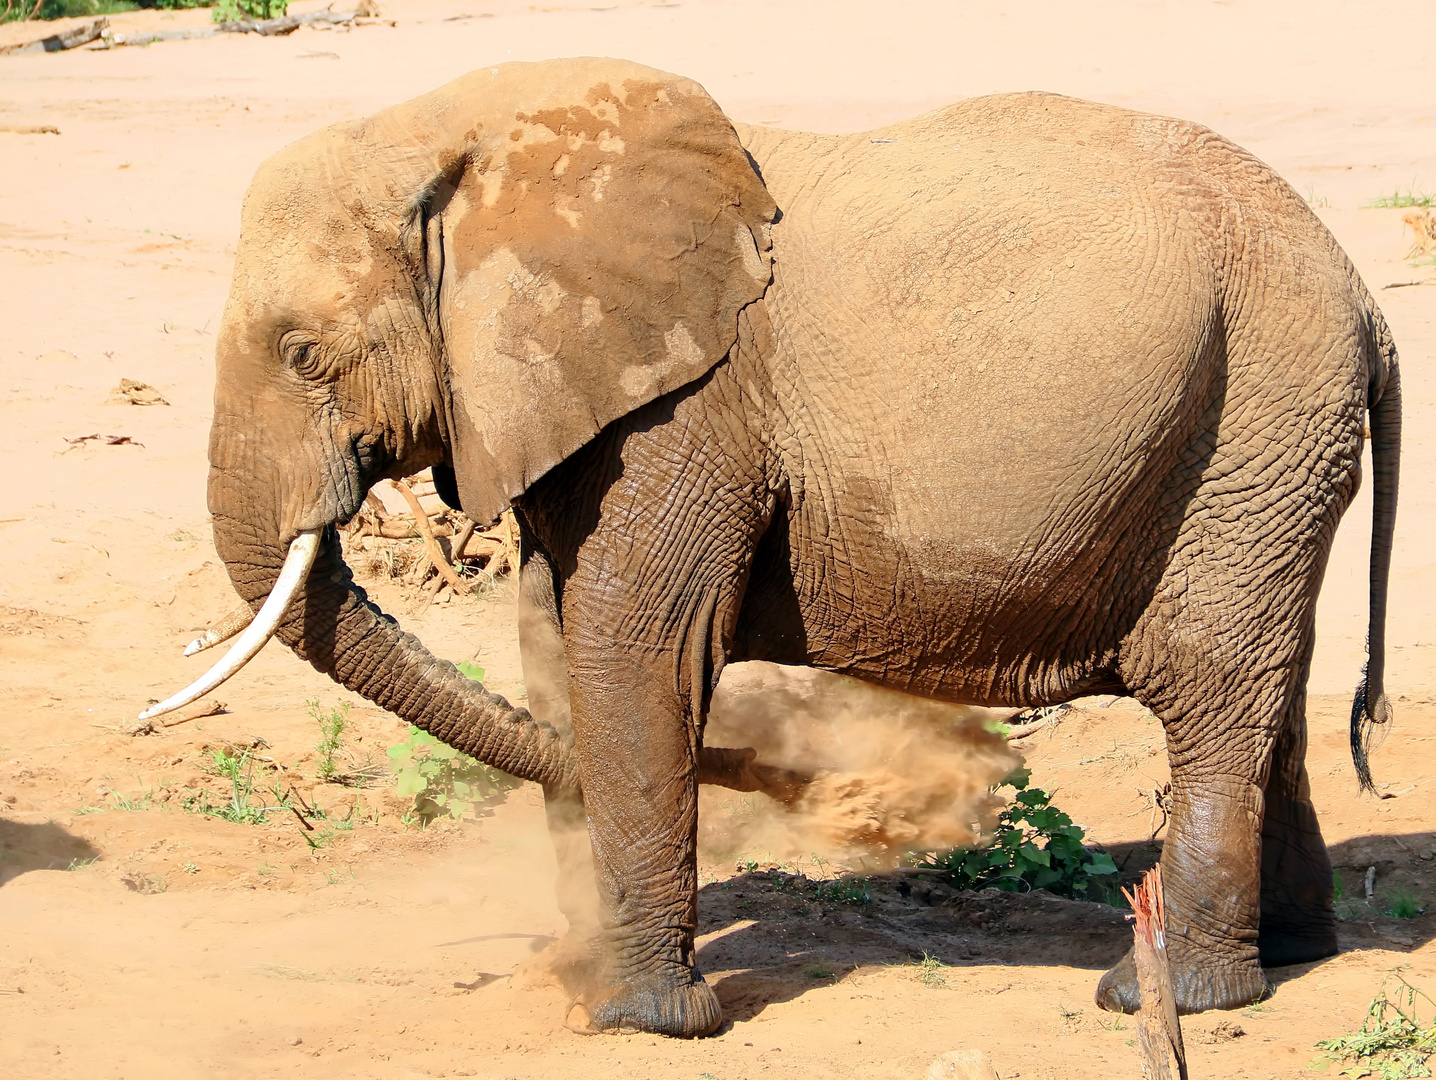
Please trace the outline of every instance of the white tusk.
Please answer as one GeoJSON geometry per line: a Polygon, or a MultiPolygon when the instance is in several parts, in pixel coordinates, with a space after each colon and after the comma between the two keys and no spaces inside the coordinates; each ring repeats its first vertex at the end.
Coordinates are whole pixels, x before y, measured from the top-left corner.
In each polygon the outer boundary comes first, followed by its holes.
{"type": "Polygon", "coordinates": [[[180,692],[139,714],[138,720],[147,720],[182,707],[209,693],[236,673],[258,653],[273,635],[294,596],[303,587],[317,556],[321,537],[320,530],[302,532],[291,544],[284,564],[272,590],[254,619],[239,637],[226,655],[202,677],[180,692]]]}
{"type": "Polygon", "coordinates": [[[237,608],[217,621],[200,636],[190,642],[183,650],[186,657],[208,649],[227,640],[243,630],[253,622],[254,614],[248,604],[240,604],[237,608]]]}

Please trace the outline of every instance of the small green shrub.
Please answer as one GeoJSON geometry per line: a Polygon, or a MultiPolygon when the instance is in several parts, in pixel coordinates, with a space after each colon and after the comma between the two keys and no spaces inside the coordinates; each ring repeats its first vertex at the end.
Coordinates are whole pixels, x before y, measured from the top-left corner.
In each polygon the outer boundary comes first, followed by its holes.
{"type": "Polygon", "coordinates": [[[248,20],[259,21],[283,17],[286,13],[288,0],[216,0],[213,9],[213,21],[217,23],[235,22],[248,20]]]}
{"type": "Polygon", "coordinates": [[[1029,788],[1030,771],[1024,768],[1013,773],[996,790],[1009,786],[1016,791],[1012,802],[1000,816],[991,844],[987,847],[918,854],[916,864],[943,870],[942,878],[961,889],[997,888],[1018,893],[1042,888],[1069,897],[1110,901],[1116,894],[1117,867],[1108,854],[1089,850],[1084,844],[1085,832],[1065,813],[1051,805],[1051,795],[1039,788],[1029,788]]]}
{"type": "Polygon", "coordinates": [[[516,786],[517,780],[464,754],[411,724],[409,737],[405,742],[389,748],[388,752],[396,773],[396,791],[401,796],[412,797],[413,802],[405,823],[426,826],[437,818],[446,815],[457,820],[482,803],[516,786]]]}
{"type": "MultiPolygon", "coordinates": [[[[35,0],[7,0],[7,9],[0,12],[0,23],[20,21],[27,19],[34,13],[38,19],[47,20],[70,17],[100,16],[135,10],[138,5],[130,0],[42,0],[37,11],[35,0]]],[[[36,28],[41,31],[36,36],[44,36],[44,28],[36,28]]]]}
{"type": "Polygon", "coordinates": [[[1338,1075],[1393,1080],[1432,1076],[1427,1061],[1436,1051],[1436,1018],[1424,1023],[1418,1014],[1421,1010],[1430,1013],[1436,1005],[1427,995],[1413,986],[1397,971],[1385,976],[1361,1026],[1356,1032],[1315,1044],[1323,1052],[1312,1064],[1313,1069],[1323,1070],[1336,1063],[1349,1065],[1338,1075]]]}
{"type": "Polygon", "coordinates": [[[326,782],[334,781],[337,771],[335,758],[341,747],[342,737],[350,707],[348,703],[342,703],[327,711],[322,711],[316,698],[307,703],[308,712],[318,725],[321,735],[320,742],[316,745],[318,778],[326,782]]]}

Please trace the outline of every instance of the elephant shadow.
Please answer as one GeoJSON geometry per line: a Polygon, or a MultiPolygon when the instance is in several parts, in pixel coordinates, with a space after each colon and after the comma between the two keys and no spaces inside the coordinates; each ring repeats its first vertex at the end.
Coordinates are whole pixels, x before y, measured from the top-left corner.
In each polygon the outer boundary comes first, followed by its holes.
{"type": "MultiPolygon", "coordinates": [[[[1122,910],[1104,904],[1064,899],[1045,892],[962,891],[899,872],[821,883],[775,870],[755,870],[703,886],[699,893],[699,966],[714,987],[728,1021],[750,1021],[770,1006],[841,981],[860,968],[914,966],[927,956],[953,968],[1004,965],[1031,967],[1058,965],[1102,971],[1116,963],[1131,943],[1131,929],[1122,910]]],[[[1357,836],[1328,847],[1336,872],[1340,951],[1362,949],[1409,953],[1436,939],[1436,831],[1357,836]],[[1372,897],[1366,898],[1365,881],[1374,866],[1372,897]]],[[[1111,844],[1107,849],[1120,868],[1123,883],[1134,880],[1159,860],[1163,844],[1158,840],[1111,844]]],[[[1267,980],[1277,989],[1326,961],[1267,969],[1267,980]]]]}
{"type": "Polygon", "coordinates": [[[1009,964],[1078,966],[1100,972],[1116,963],[1130,944],[1132,934],[1121,910],[1104,904],[1063,899],[1042,891],[1019,895],[990,889],[969,893],[898,872],[824,883],[772,870],[750,872],[704,886],[699,893],[699,966],[714,987],[728,1021],[750,1021],[770,1005],[789,1001],[812,989],[833,985],[857,970],[907,965],[918,978],[918,964],[927,957],[954,968],[1009,964]]]}
{"type": "MultiPolygon", "coordinates": [[[[1389,951],[1411,951],[1436,938],[1436,832],[1426,831],[1401,834],[1372,834],[1353,837],[1327,846],[1335,874],[1335,907],[1338,918],[1338,940],[1342,952],[1358,949],[1383,949],[1389,951]],[[1366,892],[1367,875],[1371,876],[1371,896],[1366,892]]],[[[1114,844],[1106,848],[1120,869],[1124,882],[1135,879],[1159,860],[1163,846],[1160,840],[1114,844]]],[[[1277,986],[1325,962],[1267,970],[1268,981],[1277,986]]]]}
{"type": "Polygon", "coordinates": [[[74,835],[52,822],[24,823],[0,817],[0,887],[24,873],[36,870],[65,870],[90,863],[99,857],[99,851],[83,838],[74,835]]]}

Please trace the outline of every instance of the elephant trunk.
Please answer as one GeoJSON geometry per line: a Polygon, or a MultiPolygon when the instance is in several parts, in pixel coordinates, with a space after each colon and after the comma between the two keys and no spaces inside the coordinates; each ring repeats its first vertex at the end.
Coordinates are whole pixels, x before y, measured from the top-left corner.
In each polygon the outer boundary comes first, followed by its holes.
{"type": "MultiPolygon", "coordinates": [[[[303,587],[276,628],[275,635],[301,657],[345,687],[494,768],[553,789],[578,789],[570,740],[458,671],[452,663],[434,657],[417,638],[401,631],[396,622],[371,603],[345,563],[334,526],[323,528],[314,561],[303,587]]],[[[285,561],[280,546],[249,541],[251,528],[216,515],[215,544],[242,599],[254,608],[262,604],[275,586],[285,561]]]]}

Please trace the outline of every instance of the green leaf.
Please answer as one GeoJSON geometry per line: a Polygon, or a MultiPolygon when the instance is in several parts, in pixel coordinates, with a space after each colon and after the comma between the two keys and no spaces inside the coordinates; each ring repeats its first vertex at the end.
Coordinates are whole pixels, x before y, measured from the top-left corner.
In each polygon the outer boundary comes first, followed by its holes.
{"type": "Polygon", "coordinates": [[[426,778],[416,771],[400,773],[396,783],[396,793],[402,797],[416,796],[425,791],[428,786],[426,778]]]}
{"type": "Polygon", "coordinates": [[[1031,770],[1024,766],[1021,766],[1008,775],[997,787],[1010,786],[1020,790],[1026,788],[1031,779],[1031,770]]]}
{"type": "Polygon", "coordinates": [[[485,668],[470,661],[464,661],[455,665],[459,672],[472,680],[481,682],[485,678],[486,672],[485,668]]]}
{"type": "Polygon", "coordinates": [[[1104,852],[1093,852],[1086,869],[1088,873],[1094,876],[1110,875],[1118,873],[1118,868],[1110,855],[1104,852]]]}

